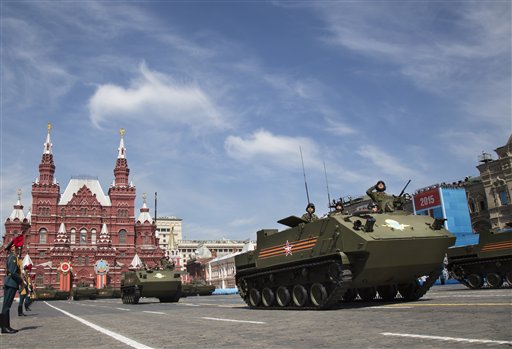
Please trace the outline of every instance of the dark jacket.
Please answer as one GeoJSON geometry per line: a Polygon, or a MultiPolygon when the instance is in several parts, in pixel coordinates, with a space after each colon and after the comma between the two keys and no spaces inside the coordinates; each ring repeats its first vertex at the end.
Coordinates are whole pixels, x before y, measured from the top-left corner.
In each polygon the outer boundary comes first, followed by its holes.
{"type": "Polygon", "coordinates": [[[18,264],[16,255],[11,251],[7,254],[6,263],[6,276],[4,280],[4,287],[9,287],[18,289],[22,281],[20,268],[18,264]]]}

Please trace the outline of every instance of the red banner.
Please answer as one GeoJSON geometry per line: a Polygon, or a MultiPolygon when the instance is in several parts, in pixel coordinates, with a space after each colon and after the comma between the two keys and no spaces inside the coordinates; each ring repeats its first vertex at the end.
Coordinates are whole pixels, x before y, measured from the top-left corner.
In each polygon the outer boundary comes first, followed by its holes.
{"type": "Polygon", "coordinates": [[[414,195],[414,202],[415,210],[418,211],[429,209],[441,205],[441,202],[439,188],[436,188],[414,195]]]}

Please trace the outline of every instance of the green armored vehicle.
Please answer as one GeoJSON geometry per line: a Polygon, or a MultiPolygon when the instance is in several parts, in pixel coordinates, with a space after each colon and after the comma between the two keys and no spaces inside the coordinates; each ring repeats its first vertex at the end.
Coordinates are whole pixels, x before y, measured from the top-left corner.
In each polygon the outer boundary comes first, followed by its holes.
{"type": "Polygon", "coordinates": [[[89,287],[84,284],[80,284],[72,288],[72,290],[73,300],[77,301],[81,299],[88,299],[95,300],[97,297],[97,289],[94,287],[89,287]]]}
{"type": "Polygon", "coordinates": [[[427,216],[417,216],[396,208],[393,212],[380,213],[368,211],[357,211],[351,214],[336,213],[312,222],[293,216],[278,221],[290,228],[280,231],[274,228],[257,231],[257,249],[235,256],[237,287],[242,298],[251,308],[325,309],[335,307],[341,300],[352,301],[358,296],[364,301],[378,300],[393,301],[400,295],[405,300],[416,300],[422,297],[434,283],[441,272],[442,264],[447,249],[454,244],[456,238],[443,227],[444,220],[435,220],[427,216]]]}
{"type": "Polygon", "coordinates": [[[484,281],[492,288],[501,288],[505,279],[512,287],[512,227],[498,231],[492,231],[480,232],[479,240],[479,244],[454,247],[450,248],[447,253],[448,261],[447,269],[454,278],[466,286],[472,289],[479,289],[484,285],[484,281]]]}
{"type": "Polygon", "coordinates": [[[216,287],[213,285],[208,285],[205,280],[201,279],[194,279],[191,283],[185,284],[182,285],[183,289],[183,294],[181,295],[185,297],[190,296],[205,296],[210,295],[215,291],[216,287]]]}
{"type": "Polygon", "coordinates": [[[121,278],[121,296],[123,304],[138,304],[140,297],[153,297],[158,298],[160,302],[178,302],[182,292],[181,279],[181,273],[170,268],[164,268],[155,270],[149,269],[145,269],[123,272],[121,278]]]}
{"type": "Polygon", "coordinates": [[[47,286],[43,288],[37,288],[35,292],[36,294],[36,300],[65,300],[69,299],[70,295],[70,291],[63,291],[57,290],[50,286],[47,286]]]}
{"type": "Polygon", "coordinates": [[[121,293],[119,289],[115,289],[109,286],[108,286],[101,289],[97,289],[97,297],[98,299],[115,298],[119,298],[121,297],[121,293]]]}

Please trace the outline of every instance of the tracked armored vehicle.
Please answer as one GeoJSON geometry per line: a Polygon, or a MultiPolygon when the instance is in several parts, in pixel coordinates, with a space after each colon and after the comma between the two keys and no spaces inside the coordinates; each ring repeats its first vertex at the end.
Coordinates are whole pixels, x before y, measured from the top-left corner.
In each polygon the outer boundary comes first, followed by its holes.
{"type": "Polygon", "coordinates": [[[447,268],[451,276],[469,288],[474,289],[480,289],[485,283],[492,288],[500,288],[506,279],[508,284],[512,286],[512,228],[508,228],[500,231],[483,231],[479,233],[479,244],[454,247],[450,248],[447,253],[448,261],[447,268]]]}
{"type": "Polygon", "coordinates": [[[72,292],[73,300],[77,301],[81,299],[86,299],[95,300],[97,297],[97,289],[94,287],[90,287],[83,285],[74,286],[72,292]]]}
{"type": "Polygon", "coordinates": [[[46,286],[48,287],[41,288],[37,288],[35,292],[37,297],[36,296],[35,300],[65,300],[69,299],[70,295],[70,291],[65,291],[57,290],[50,286],[46,286]]]}
{"type": "Polygon", "coordinates": [[[181,273],[170,268],[164,268],[155,270],[149,269],[134,270],[122,273],[121,280],[121,296],[123,304],[138,304],[140,297],[153,297],[158,298],[160,302],[178,302],[182,292],[181,277],[181,273]]]}
{"type": "Polygon", "coordinates": [[[378,300],[391,301],[401,298],[409,301],[421,298],[434,283],[441,272],[443,260],[448,247],[454,245],[455,237],[443,227],[444,220],[435,220],[427,216],[417,216],[401,210],[385,213],[371,213],[367,211],[360,211],[349,214],[333,214],[310,223],[293,215],[278,222],[290,227],[282,231],[275,229],[265,229],[257,232],[257,249],[235,256],[237,287],[242,298],[252,308],[311,309],[326,309],[334,307],[341,301],[354,301],[358,295],[362,301],[378,300]]]}
{"type": "Polygon", "coordinates": [[[212,295],[216,288],[214,285],[208,285],[205,280],[201,279],[194,279],[193,281],[187,284],[182,284],[183,290],[183,295],[184,297],[191,296],[203,296],[212,295]]]}

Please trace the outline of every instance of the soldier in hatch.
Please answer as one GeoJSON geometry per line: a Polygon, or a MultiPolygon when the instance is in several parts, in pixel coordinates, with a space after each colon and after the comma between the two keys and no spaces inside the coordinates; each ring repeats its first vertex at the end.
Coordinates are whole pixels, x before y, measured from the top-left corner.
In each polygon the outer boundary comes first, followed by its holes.
{"type": "Polygon", "coordinates": [[[336,202],[334,206],[335,210],[334,211],[330,213],[330,215],[335,214],[342,214],[344,209],[344,208],[343,204],[341,200],[340,200],[336,202]]]}
{"type": "Polygon", "coordinates": [[[318,220],[318,218],[315,214],[315,205],[312,203],[308,203],[307,207],[306,208],[306,213],[302,215],[302,219],[308,222],[312,222],[318,220]]]}
{"type": "Polygon", "coordinates": [[[385,193],[386,187],[384,181],[380,180],[377,184],[369,188],[366,193],[378,206],[380,212],[394,212],[394,207],[393,200],[394,202],[394,197],[385,193]]]}

